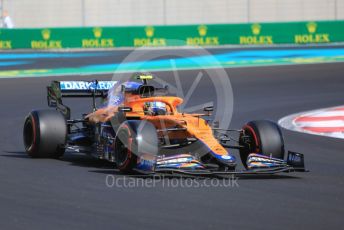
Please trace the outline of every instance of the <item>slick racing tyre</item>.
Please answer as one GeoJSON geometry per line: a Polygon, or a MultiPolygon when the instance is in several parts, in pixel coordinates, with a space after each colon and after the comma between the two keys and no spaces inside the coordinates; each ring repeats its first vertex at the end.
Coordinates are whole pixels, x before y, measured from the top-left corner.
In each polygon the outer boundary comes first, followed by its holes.
{"type": "Polygon", "coordinates": [[[118,129],[116,133],[114,153],[117,167],[121,172],[126,173],[130,173],[137,167],[138,158],[144,154],[156,155],[158,151],[158,142],[157,131],[151,122],[136,120],[129,120],[122,123],[118,129]]]}
{"type": "Polygon", "coordinates": [[[247,167],[246,163],[248,155],[251,153],[258,153],[264,155],[269,156],[280,159],[284,159],[284,142],[282,134],[280,129],[278,125],[272,121],[266,120],[259,120],[255,121],[252,121],[246,124],[243,128],[243,133],[241,133],[239,140],[239,144],[245,148],[240,149],[240,157],[244,166],[247,167]]]}
{"type": "Polygon", "coordinates": [[[37,110],[29,113],[25,120],[23,131],[23,135],[25,150],[29,156],[36,158],[59,158],[64,154],[67,135],[67,126],[66,121],[63,115],[59,112],[55,110],[37,110]]]}

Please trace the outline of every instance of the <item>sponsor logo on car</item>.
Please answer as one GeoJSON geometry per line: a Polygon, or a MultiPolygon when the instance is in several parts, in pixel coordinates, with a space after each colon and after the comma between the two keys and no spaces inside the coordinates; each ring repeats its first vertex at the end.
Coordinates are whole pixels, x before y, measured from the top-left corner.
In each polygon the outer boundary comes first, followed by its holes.
{"type": "Polygon", "coordinates": [[[95,89],[95,88],[99,90],[108,90],[114,86],[117,82],[118,81],[100,81],[97,83],[93,82],[77,81],[61,81],[60,84],[60,89],[63,90],[86,90],[95,89]]]}

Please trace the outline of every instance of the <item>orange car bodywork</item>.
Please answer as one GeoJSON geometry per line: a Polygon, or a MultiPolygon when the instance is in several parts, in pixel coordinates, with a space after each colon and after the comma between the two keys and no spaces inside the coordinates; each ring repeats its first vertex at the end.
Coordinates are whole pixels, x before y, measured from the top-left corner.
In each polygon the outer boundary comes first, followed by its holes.
{"type": "Polygon", "coordinates": [[[168,96],[158,96],[142,98],[138,95],[126,95],[124,105],[125,106],[132,108],[132,111],[126,113],[126,117],[137,118],[141,120],[146,120],[152,123],[158,131],[158,136],[162,138],[167,135],[169,139],[175,139],[188,137],[192,137],[197,139],[204,143],[214,154],[223,156],[228,154],[227,150],[223,147],[213,135],[213,131],[205,119],[201,118],[201,116],[206,114],[187,114],[178,112],[177,107],[183,103],[183,99],[178,97],[168,96]],[[144,110],[144,102],[154,102],[152,101],[165,102],[167,109],[167,115],[156,115],[158,116],[145,115],[144,110]],[[186,130],[184,132],[172,131],[174,132],[163,131],[170,128],[181,128],[186,130]]]}

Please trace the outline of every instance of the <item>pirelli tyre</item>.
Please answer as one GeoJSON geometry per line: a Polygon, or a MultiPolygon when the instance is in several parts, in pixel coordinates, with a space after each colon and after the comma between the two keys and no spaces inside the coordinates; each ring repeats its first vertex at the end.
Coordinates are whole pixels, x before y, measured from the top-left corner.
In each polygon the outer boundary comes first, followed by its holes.
{"type": "Polygon", "coordinates": [[[29,113],[24,122],[23,135],[25,150],[29,156],[36,158],[58,158],[62,156],[65,151],[65,147],[67,136],[67,126],[66,121],[63,115],[59,112],[55,110],[36,110],[29,113]]]}
{"type": "Polygon", "coordinates": [[[122,123],[117,130],[116,133],[114,153],[117,167],[121,172],[126,173],[132,173],[137,165],[138,158],[143,155],[148,154],[156,156],[158,152],[158,142],[157,131],[153,124],[147,121],[142,120],[129,120],[122,123]]]}
{"type": "Polygon", "coordinates": [[[239,140],[239,144],[245,148],[240,149],[240,155],[243,165],[247,167],[246,163],[248,155],[251,153],[258,153],[263,155],[270,156],[280,159],[284,159],[284,142],[283,138],[282,133],[279,126],[275,123],[271,121],[267,120],[259,120],[255,121],[251,121],[242,127],[244,133],[241,133],[239,140]]]}

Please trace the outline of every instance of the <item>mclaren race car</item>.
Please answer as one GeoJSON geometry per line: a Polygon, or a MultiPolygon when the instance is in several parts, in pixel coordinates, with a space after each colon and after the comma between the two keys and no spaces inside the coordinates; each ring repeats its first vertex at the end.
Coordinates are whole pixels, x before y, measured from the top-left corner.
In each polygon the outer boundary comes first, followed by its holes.
{"type": "Polygon", "coordinates": [[[149,75],[136,75],[135,79],[136,83],[122,83],[114,100],[119,103],[112,107],[97,108],[96,102],[102,100],[104,104],[109,99],[109,95],[119,82],[113,81],[53,81],[47,88],[48,105],[55,109],[47,110],[34,110],[26,116],[23,132],[24,142],[26,153],[32,157],[60,158],[67,150],[88,154],[98,158],[110,161],[123,173],[172,173],[194,175],[217,175],[221,176],[237,174],[270,174],[297,171],[305,171],[303,154],[288,151],[285,158],[284,142],[281,131],[278,125],[271,121],[266,120],[250,121],[239,130],[219,129],[210,118],[213,108],[205,107],[203,113],[189,114],[178,111],[178,106],[183,103],[183,99],[175,96],[168,96],[168,87],[158,88],[147,83],[153,77],[149,75]],[[62,99],[68,97],[88,97],[93,99],[93,110],[77,119],[71,119],[71,109],[64,104],[62,99]],[[239,162],[231,152],[234,148],[239,150],[241,161],[245,168],[244,170],[235,170],[239,162]],[[113,111],[104,115],[98,111],[113,111]]]}

